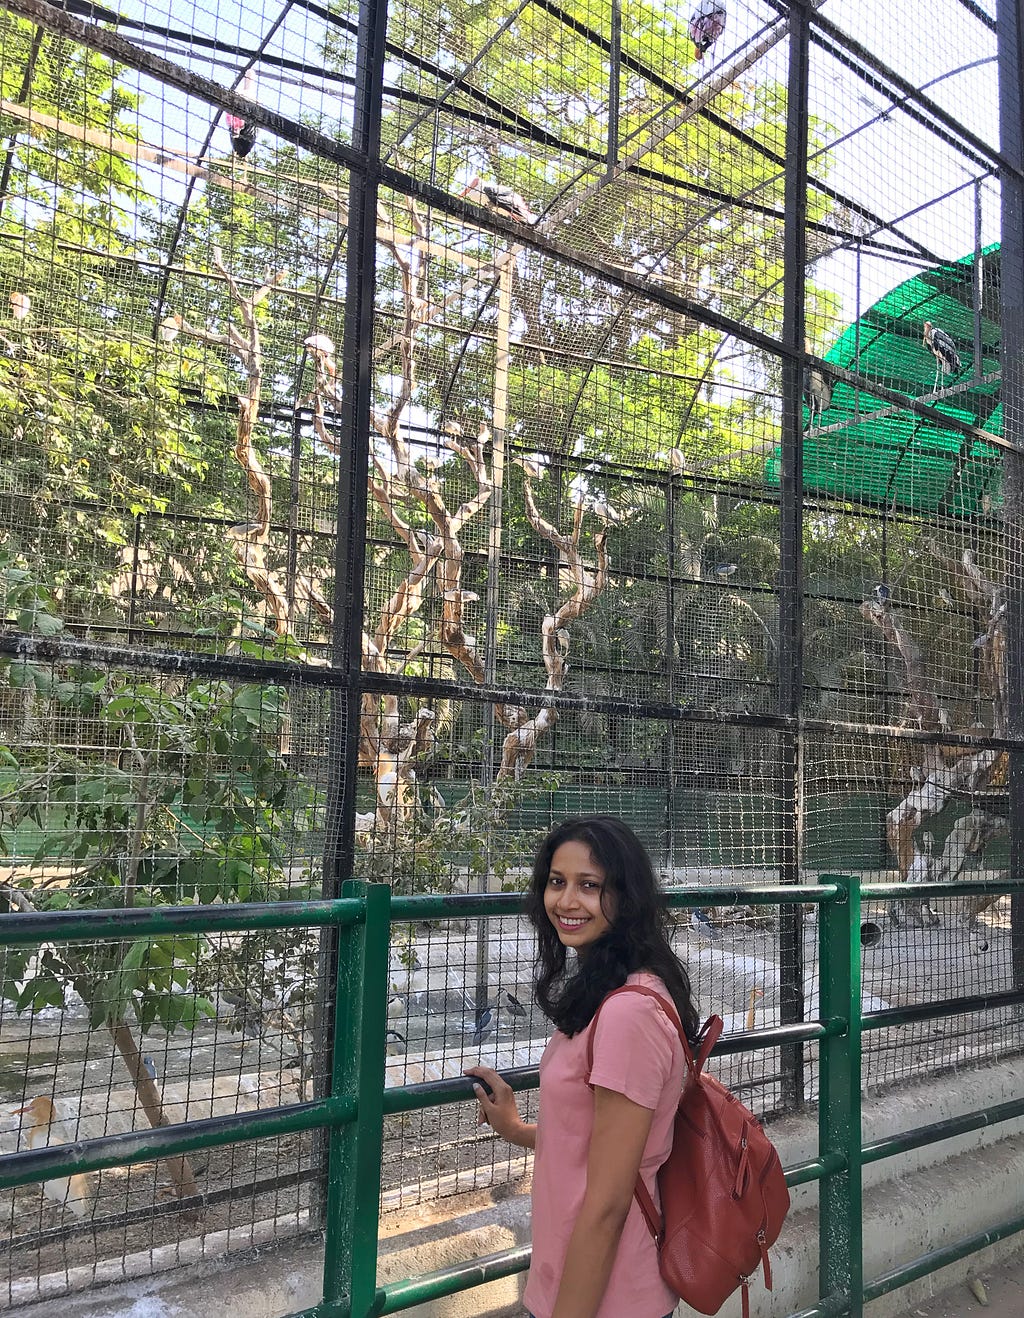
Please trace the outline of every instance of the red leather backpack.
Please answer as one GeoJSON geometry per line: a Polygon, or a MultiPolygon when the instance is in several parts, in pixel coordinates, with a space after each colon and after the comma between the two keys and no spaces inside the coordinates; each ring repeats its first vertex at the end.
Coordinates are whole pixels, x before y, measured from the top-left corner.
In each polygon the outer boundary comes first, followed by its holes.
{"type": "MultiPolygon", "coordinates": [[[[660,1274],[668,1286],[701,1314],[714,1315],[736,1288],[742,1286],[743,1316],[749,1318],[749,1282],[761,1266],[767,1290],[772,1286],[768,1249],[777,1239],[791,1202],[779,1156],[754,1114],[717,1080],[703,1074],[703,1068],[724,1027],[720,1016],[711,1016],[698,1035],[696,1058],[673,1006],[657,991],[640,985],[626,985],[610,993],[603,1002],[619,993],[634,992],[654,998],[676,1028],[683,1047],[686,1074],[675,1120],[672,1149],[656,1177],[662,1205],[661,1215],[639,1176],[634,1193],[658,1248],[660,1274]]],[[[593,1066],[593,1027],[588,1040],[587,1079],[593,1066]]]]}

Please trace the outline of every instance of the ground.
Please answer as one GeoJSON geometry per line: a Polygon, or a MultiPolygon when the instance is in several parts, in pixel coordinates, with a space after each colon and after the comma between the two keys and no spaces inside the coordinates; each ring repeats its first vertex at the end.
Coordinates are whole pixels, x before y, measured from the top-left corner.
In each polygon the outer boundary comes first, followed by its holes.
{"type": "Polygon", "coordinates": [[[1024,1313],[1024,1252],[1019,1252],[997,1266],[979,1269],[976,1274],[983,1284],[989,1303],[984,1308],[966,1284],[961,1283],[933,1299],[907,1309],[900,1318],[1021,1318],[1024,1313]]]}

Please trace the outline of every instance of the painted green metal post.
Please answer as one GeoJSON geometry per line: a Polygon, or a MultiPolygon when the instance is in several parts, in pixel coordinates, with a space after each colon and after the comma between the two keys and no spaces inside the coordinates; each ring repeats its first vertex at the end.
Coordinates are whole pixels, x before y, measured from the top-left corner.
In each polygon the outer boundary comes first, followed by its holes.
{"type": "Polygon", "coordinates": [[[332,1127],[329,1135],[323,1302],[318,1311],[326,1318],[364,1318],[371,1313],[376,1295],[377,1244],[383,1116],[383,1093],[390,934],[390,887],[382,884],[371,885],[349,880],[343,886],[343,897],[358,897],[364,902],[365,922],[342,930],[339,952],[331,1094],[355,1099],[357,1119],[348,1125],[332,1127]]]}
{"type": "Polygon", "coordinates": [[[840,898],[821,907],[819,923],[820,1010],[822,1022],[842,1018],[849,1022],[845,1034],[821,1039],[819,1047],[820,1090],[818,1108],[819,1132],[819,1157],[840,1156],[844,1168],[820,1181],[819,1193],[819,1293],[822,1304],[831,1299],[848,1299],[850,1318],[862,1318],[863,1304],[861,1114],[861,910],[859,880],[850,877],[829,875],[820,881],[839,885],[840,898]]]}

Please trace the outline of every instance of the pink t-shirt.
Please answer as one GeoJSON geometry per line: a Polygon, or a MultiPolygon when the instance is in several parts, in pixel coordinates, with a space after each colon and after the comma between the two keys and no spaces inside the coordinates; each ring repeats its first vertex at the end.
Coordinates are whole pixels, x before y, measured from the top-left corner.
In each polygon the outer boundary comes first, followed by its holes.
{"type": "MultiPolygon", "coordinates": [[[[555,1304],[569,1240],[586,1191],[588,1157],[594,1116],[594,1097],[586,1081],[588,1041],[594,1022],[571,1039],[556,1030],[540,1062],[540,1097],[532,1191],[532,1260],[524,1298],[525,1307],[536,1318],[550,1318],[555,1304]]],[[[621,994],[605,1004],[597,1020],[591,1083],[620,1093],[654,1113],[640,1168],[644,1182],[660,1207],[655,1175],[671,1149],[673,1124],[682,1085],[684,1058],[676,1029],[655,1001],[640,994],[621,994]]],[[[677,1298],[661,1279],[653,1239],[635,1198],[631,1203],[608,1284],[596,1318],[662,1318],[676,1307],[677,1298]]],[[[645,984],[672,1000],[660,977],[640,972],[629,975],[627,982],[645,984]]]]}

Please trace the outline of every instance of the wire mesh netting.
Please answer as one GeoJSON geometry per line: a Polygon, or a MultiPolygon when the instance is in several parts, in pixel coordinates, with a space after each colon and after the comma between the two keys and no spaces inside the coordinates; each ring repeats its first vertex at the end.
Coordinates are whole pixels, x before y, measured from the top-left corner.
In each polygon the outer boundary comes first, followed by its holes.
{"type": "MultiPolygon", "coordinates": [[[[924,28],[913,0],[703,0],[679,10],[601,0],[425,4],[287,3],[20,6],[0,16],[0,555],[5,613],[0,680],[0,899],[13,912],[333,896],[351,875],[408,893],[521,890],[538,837],[566,814],[618,813],[636,827],[669,884],[800,883],[836,870],[878,880],[1010,875],[1010,766],[1020,719],[1009,674],[1020,653],[1019,398],[1002,386],[1002,286],[1020,242],[1002,228],[996,23],[975,0],[935,0],[924,28]]],[[[0,1013],[0,1152],[297,1102],[323,1091],[333,999],[330,940],[314,929],[8,948],[0,1013]]],[[[317,1227],[323,1189],[323,1147],[299,1134],[0,1194],[0,1251],[10,1300],[72,1288],[124,1257],[136,1272],[317,1227]]],[[[534,1066],[550,1029],[532,999],[533,937],[520,917],[394,927],[386,1083],[456,1076],[469,1063],[534,1066]]],[[[1024,987],[1024,937],[1004,900],[869,907],[864,916],[864,1011],[1024,987]]],[[[682,918],[676,933],[704,1013],[722,1012],[730,1032],[816,1016],[817,916],[725,902],[682,918]]],[[[529,1162],[481,1132],[470,1104],[386,1118],[382,1204],[393,1208],[521,1177],[529,1162]]],[[[1016,1008],[867,1032],[866,1079],[875,1088],[1020,1048],[1016,1008]]],[[[815,1099],[815,1048],[723,1057],[719,1073],[764,1115],[815,1099]]]]}

